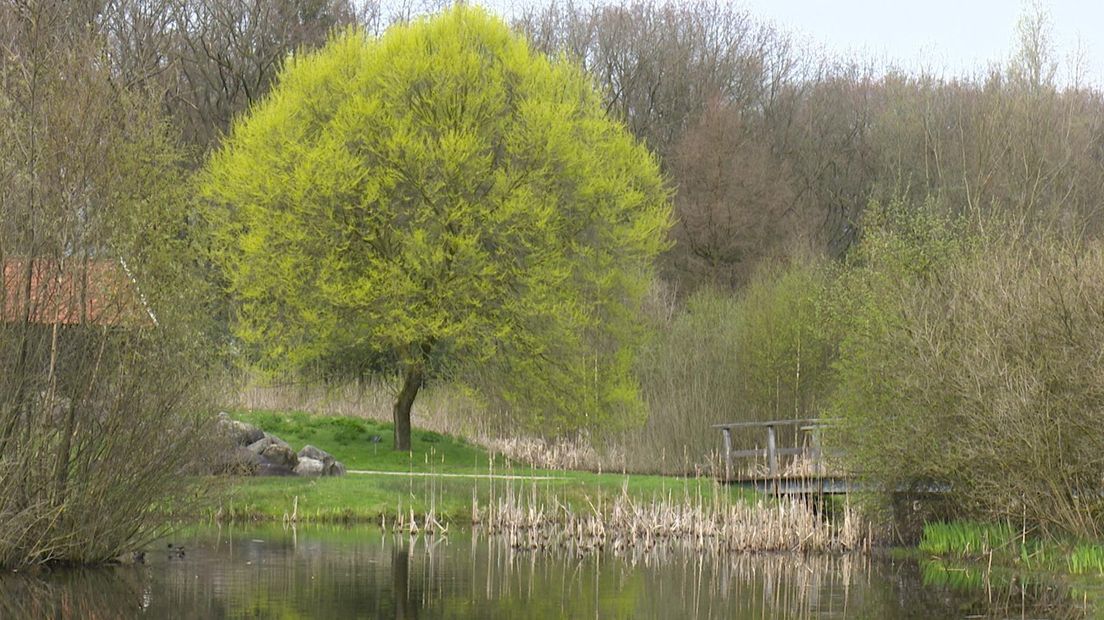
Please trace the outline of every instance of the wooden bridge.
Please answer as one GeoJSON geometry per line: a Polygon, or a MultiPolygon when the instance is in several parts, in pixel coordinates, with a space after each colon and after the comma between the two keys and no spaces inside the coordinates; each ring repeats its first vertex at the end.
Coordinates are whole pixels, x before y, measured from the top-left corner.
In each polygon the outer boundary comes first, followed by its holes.
{"type": "Polygon", "coordinates": [[[723,434],[724,479],[726,483],[780,495],[817,495],[845,493],[856,490],[857,485],[851,477],[828,474],[825,464],[820,436],[827,423],[821,419],[790,419],[759,422],[729,423],[714,425],[723,434]],[[765,448],[735,449],[733,430],[765,431],[765,448]],[[795,447],[779,447],[780,429],[792,429],[795,447]],[[761,474],[751,469],[755,461],[766,462],[767,471],[761,474]],[[749,464],[745,471],[737,470],[736,465],[741,460],[749,464]],[[783,457],[789,457],[790,468],[784,467],[783,457]]]}

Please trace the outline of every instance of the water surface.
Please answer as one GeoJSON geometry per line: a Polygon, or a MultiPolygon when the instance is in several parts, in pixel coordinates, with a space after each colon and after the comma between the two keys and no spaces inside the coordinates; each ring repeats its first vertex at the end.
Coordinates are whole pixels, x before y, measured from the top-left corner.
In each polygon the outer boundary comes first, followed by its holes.
{"type": "Polygon", "coordinates": [[[389,535],[376,528],[232,528],[201,530],[149,548],[143,565],[0,576],[0,617],[122,618],[302,618],[875,618],[1085,617],[1085,601],[1054,585],[988,584],[957,580],[958,572],[921,567],[915,560],[873,559],[857,555],[768,554],[715,556],[677,547],[636,555],[545,553],[516,552],[504,543],[466,530],[431,539],[389,535]]]}

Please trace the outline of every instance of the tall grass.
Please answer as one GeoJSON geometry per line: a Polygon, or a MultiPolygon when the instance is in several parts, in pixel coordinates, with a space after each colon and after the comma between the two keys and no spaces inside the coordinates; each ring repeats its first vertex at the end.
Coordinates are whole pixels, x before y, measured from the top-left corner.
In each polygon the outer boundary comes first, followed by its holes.
{"type": "Polygon", "coordinates": [[[933,522],[925,525],[919,547],[921,551],[934,555],[955,555],[974,556],[987,554],[996,549],[1010,549],[1013,542],[1021,535],[1008,524],[981,524],[957,522],[933,522]]]}
{"type": "Polygon", "coordinates": [[[1087,542],[1073,542],[1063,538],[1044,538],[1034,534],[1029,534],[1009,524],[992,524],[973,522],[955,521],[927,523],[924,527],[918,550],[933,556],[949,558],[983,559],[987,556],[999,556],[1002,563],[1014,562],[1025,568],[1045,570],[1061,570],[1074,574],[1104,574],[1104,545],[1087,542]]]}

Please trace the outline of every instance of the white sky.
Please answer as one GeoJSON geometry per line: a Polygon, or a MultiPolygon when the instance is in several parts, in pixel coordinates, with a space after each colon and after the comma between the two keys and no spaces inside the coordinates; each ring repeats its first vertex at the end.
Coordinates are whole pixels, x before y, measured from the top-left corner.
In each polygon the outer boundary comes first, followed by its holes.
{"type": "MultiPolygon", "coordinates": [[[[738,0],[732,4],[791,34],[802,44],[840,55],[870,59],[908,69],[923,67],[948,76],[979,72],[992,63],[1003,63],[1013,52],[1018,19],[1032,4],[1020,0],[738,0]]],[[[1104,87],[1104,0],[1041,0],[1037,3],[1049,16],[1051,35],[1063,79],[1067,76],[1079,49],[1086,81],[1104,87]]],[[[508,14],[522,6],[547,4],[541,0],[473,0],[500,13],[508,14]]],[[[588,0],[575,0],[577,4],[587,4],[588,0]]],[[[589,0],[600,4],[605,0],[589,0]]]]}
{"type": "MultiPolygon", "coordinates": [[[[799,39],[832,52],[878,59],[906,68],[926,67],[952,75],[963,75],[983,69],[990,64],[1007,60],[1015,48],[1017,22],[1033,4],[1016,0],[929,0],[925,1],[833,0],[744,0],[739,6],[789,32],[799,39]]],[[[1085,78],[1098,86],[1104,84],[1104,0],[1043,0],[1037,3],[1049,17],[1051,39],[1062,74],[1068,76],[1073,61],[1080,55],[1085,78]]]]}

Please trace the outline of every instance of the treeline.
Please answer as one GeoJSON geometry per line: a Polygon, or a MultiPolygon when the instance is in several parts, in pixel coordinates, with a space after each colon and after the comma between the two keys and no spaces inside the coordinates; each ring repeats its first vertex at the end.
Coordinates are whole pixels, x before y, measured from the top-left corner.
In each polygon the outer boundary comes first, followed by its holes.
{"type": "MultiPolygon", "coordinates": [[[[1045,229],[1085,239],[1099,233],[1102,217],[1097,206],[1102,182],[1099,146],[1104,135],[1104,104],[1098,91],[1076,83],[1058,83],[1058,61],[1049,42],[1045,15],[1026,14],[1018,31],[1018,51],[1011,59],[967,77],[916,74],[851,59],[829,58],[728,3],[703,1],[687,3],[628,2],[594,6],[560,2],[522,12],[514,21],[538,49],[578,59],[607,94],[607,109],[661,157],[678,211],[670,250],[663,261],[664,281],[684,297],[704,284],[736,291],[748,283],[759,264],[806,253],[840,259],[861,236],[861,214],[871,199],[921,202],[933,197],[947,213],[983,221],[990,213],[1018,213],[1015,224],[1024,230],[1045,229]]],[[[201,164],[237,115],[264,96],[286,56],[319,47],[334,30],[356,24],[372,32],[439,8],[440,2],[350,2],[346,0],[81,0],[63,4],[75,25],[95,32],[109,57],[114,82],[157,98],[195,165],[201,164]]]]}
{"type": "Polygon", "coordinates": [[[610,110],[662,157],[674,188],[677,213],[674,243],[665,266],[667,278],[685,292],[705,283],[736,289],[746,284],[761,261],[807,251],[839,259],[861,236],[861,214],[871,199],[936,200],[947,213],[967,215],[979,224],[991,213],[1017,213],[1014,223],[1023,230],[1046,229],[1082,238],[1099,234],[1102,223],[1100,146],[1104,133],[1104,105],[1100,92],[1082,84],[1058,82],[1059,60],[1050,44],[1045,14],[1025,14],[1019,27],[1017,53],[1005,62],[966,77],[919,74],[811,53],[793,38],[722,2],[680,3],[630,2],[590,8],[563,2],[527,13],[519,23],[538,47],[578,58],[608,92],[610,110]]]}

